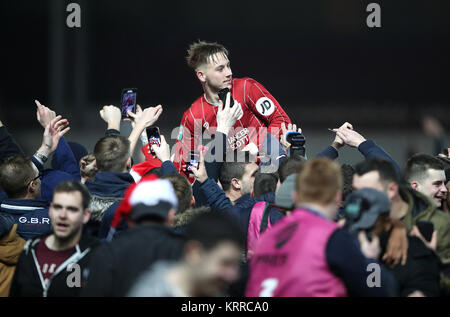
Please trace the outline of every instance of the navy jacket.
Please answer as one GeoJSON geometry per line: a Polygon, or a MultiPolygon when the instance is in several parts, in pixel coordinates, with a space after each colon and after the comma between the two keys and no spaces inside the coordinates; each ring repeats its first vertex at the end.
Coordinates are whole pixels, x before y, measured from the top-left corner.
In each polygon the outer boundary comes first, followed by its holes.
{"type": "MultiPolygon", "coordinates": [[[[376,144],[373,140],[366,140],[359,145],[358,149],[363,156],[367,159],[368,158],[376,157],[380,158],[384,158],[390,161],[394,166],[399,176],[402,175],[401,169],[397,162],[381,147],[376,144]]],[[[334,147],[328,146],[315,157],[327,157],[334,160],[339,156],[338,151],[334,147]]]]}
{"type": "MultiPolygon", "coordinates": [[[[98,234],[98,238],[102,239],[106,239],[110,230],[111,224],[115,214],[117,208],[122,200],[121,200],[112,204],[104,213],[100,226],[98,234]]],[[[174,165],[172,161],[169,160],[162,163],[161,168],[161,176],[172,174],[178,174],[178,172],[174,165]]],[[[121,222],[118,228],[115,229],[117,233],[124,230],[128,227],[127,226],[126,222],[121,222]]]]}
{"type": "Polygon", "coordinates": [[[47,201],[43,200],[8,199],[2,201],[0,208],[0,212],[4,212],[12,216],[16,224],[18,225],[17,232],[23,239],[28,240],[47,233],[51,232],[51,226],[49,214],[49,205],[47,201]]]}
{"type": "MultiPolygon", "coordinates": [[[[245,195],[236,200],[234,206],[226,196],[225,193],[214,180],[209,178],[199,187],[205,197],[207,197],[207,203],[213,210],[227,213],[238,220],[246,238],[247,234],[249,221],[251,212],[255,204],[259,201],[266,201],[272,203],[275,201],[275,193],[268,193],[259,197],[253,198],[248,194],[245,195]]],[[[273,225],[285,215],[275,208],[272,208],[269,213],[270,221],[273,225]]]]}
{"type": "MultiPolygon", "coordinates": [[[[54,154],[53,160],[55,163],[55,169],[48,169],[44,171],[43,165],[33,156],[31,157],[32,161],[39,171],[44,173],[41,182],[41,198],[49,202],[51,201],[54,189],[58,184],[66,180],[80,180],[80,172],[79,167],[71,150],[64,138],[62,137],[54,154]]],[[[5,126],[0,127],[0,161],[8,158],[14,155],[24,155],[23,151],[8,132],[5,126]]],[[[5,197],[7,194],[2,193],[0,197],[5,197]]]]}
{"type": "Polygon", "coordinates": [[[85,183],[91,194],[91,199],[90,208],[92,212],[91,220],[89,222],[88,229],[93,236],[98,236],[101,222],[106,213],[112,219],[118,203],[123,199],[125,191],[130,184],[134,183],[134,178],[128,173],[100,172],[96,174],[93,182],[88,181],[85,183]]]}

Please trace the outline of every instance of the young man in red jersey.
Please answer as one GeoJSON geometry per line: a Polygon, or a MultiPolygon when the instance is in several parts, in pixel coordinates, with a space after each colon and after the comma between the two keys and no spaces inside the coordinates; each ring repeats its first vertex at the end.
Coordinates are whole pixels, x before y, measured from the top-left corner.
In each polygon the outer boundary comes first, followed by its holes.
{"type": "Polygon", "coordinates": [[[180,173],[187,174],[183,169],[183,165],[189,158],[191,149],[196,151],[205,130],[211,135],[215,134],[217,125],[216,119],[217,109],[222,104],[217,93],[222,89],[227,88],[231,90],[232,104],[242,109],[242,113],[236,122],[233,129],[227,133],[227,149],[243,149],[252,143],[259,149],[264,139],[266,131],[279,138],[281,133],[281,124],[283,123],[287,126],[291,121],[274,97],[259,83],[251,78],[233,78],[227,49],[220,44],[200,41],[190,45],[186,59],[189,66],[193,69],[203,88],[204,94],[195,101],[184,114],[181,121],[180,130],[177,141],[174,163],[180,173]]]}

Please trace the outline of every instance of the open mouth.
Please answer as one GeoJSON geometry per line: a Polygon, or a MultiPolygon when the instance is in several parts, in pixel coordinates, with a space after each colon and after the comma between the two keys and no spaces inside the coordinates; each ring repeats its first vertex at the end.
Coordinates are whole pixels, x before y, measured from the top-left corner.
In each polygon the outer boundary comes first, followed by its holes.
{"type": "Polygon", "coordinates": [[[56,227],[58,231],[67,231],[67,230],[69,226],[68,224],[61,223],[57,223],[59,224],[56,224],[56,227]]]}

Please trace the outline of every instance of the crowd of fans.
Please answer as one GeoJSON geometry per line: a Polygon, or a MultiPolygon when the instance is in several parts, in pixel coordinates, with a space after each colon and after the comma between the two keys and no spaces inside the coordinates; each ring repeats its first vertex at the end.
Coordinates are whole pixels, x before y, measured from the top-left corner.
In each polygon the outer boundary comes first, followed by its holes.
{"type": "MultiPolygon", "coordinates": [[[[37,119],[43,129],[42,143],[33,156],[26,156],[0,120],[0,296],[221,296],[240,297],[276,296],[447,296],[450,292],[450,159],[448,154],[417,154],[410,156],[403,170],[375,141],[363,137],[348,121],[335,130],[333,142],[313,158],[290,152],[289,132],[301,132],[271,95],[253,79],[232,79],[227,50],[216,44],[200,42],[191,46],[188,58],[206,93],[184,114],[176,147],[172,151],[162,134],[160,145],[148,144],[145,129],[156,124],[163,111],[161,105],[130,113],[133,132],[127,137],[120,134],[121,109],[112,105],[101,108],[100,116],[107,124],[105,135],[97,141],[91,152],[77,142],[66,142],[64,136],[70,129],[68,121],[37,101],[37,119]],[[214,109],[207,123],[214,119],[214,128],[207,144],[196,144],[194,113],[197,105],[214,109]],[[336,163],[339,151],[344,146],[355,148],[365,159],[354,166],[336,163]],[[186,170],[191,148],[199,151],[199,165],[186,170]],[[248,134],[241,146],[230,146],[230,134],[241,136],[248,134]],[[224,85],[232,88],[224,104],[216,94],[224,85]],[[133,163],[132,156],[140,141],[144,161],[133,163]],[[256,133],[251,134],[251,126],[257,126],[256,133]],[[231,132],[238,125],[242,130],[231,132]]],[[[203,130],[213,127],[203,124],[203,130]]]]}

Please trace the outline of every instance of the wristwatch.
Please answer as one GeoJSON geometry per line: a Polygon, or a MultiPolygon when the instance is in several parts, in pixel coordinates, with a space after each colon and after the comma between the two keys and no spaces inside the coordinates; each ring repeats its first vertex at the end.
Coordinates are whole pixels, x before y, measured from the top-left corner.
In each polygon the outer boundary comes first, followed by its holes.
{"type": "Polygon", "coordinates": [[[48,159],[49,158],[44,155],[38,152],[37,153],[36,151],[35,156],[38,158],[44,163],[48,160],[48,159]]]}

